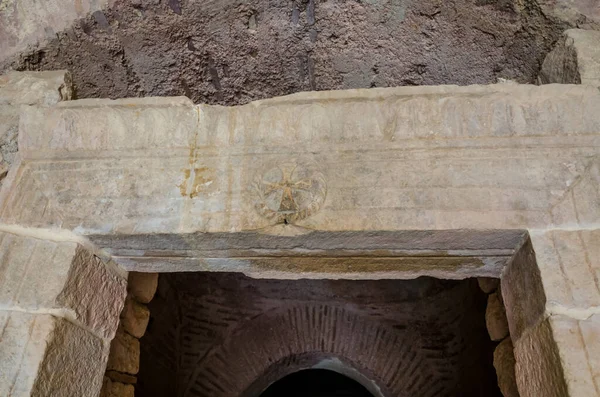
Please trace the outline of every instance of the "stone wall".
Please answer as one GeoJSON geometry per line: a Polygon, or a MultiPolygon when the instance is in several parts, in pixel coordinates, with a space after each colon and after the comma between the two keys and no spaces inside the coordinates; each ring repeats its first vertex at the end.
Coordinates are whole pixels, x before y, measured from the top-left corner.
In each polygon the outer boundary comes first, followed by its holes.
{"type": "Polygon", "coordinates": [[[128,292],[124,307],[120,315],[119,327],[111,344],[101,393],[100,397],[133,397],[139,369],[140,353],[139,338],[143,337],[149,322],[150,314],[147,305],[153,298],[158,284],[158,274],[152,273],[142,273],[130,272],[128,276],[127,292],[128,292]]]}

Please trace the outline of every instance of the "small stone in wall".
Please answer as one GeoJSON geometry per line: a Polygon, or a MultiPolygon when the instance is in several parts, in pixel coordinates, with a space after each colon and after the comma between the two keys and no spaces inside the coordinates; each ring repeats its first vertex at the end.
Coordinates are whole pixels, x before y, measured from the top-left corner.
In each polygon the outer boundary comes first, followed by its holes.
{"type": "Polygon", "coordinates": [[[126,332],[137,338],[141,338],[144,334],[148,325],[150,314],[149,309],[144,305],[130,298],[127,298],[124,308],[121,315],[121,324],[126,332]]]}
{"type": "Polygon", "coordinates": [[[496,292],[489,295],[486,312],[486,323],[490,338],[494,341],[500,341],[509,335],[508,323],[504,306],[498,292],[496,292]]]}
{"type": "Polygon", "coordinates": [[[140,348],[139,340],[128,334],[121,328],[120,328],[111,343],[110,352],[107,367],[108,371],[112,370],[129,374],[137,374],[139,370],[140,348]]]}
{"type": "Polygon", "coordinates": [[[100,397],[134,397],[134,386],[112,381],[107,377],[104,377],[103,385],[101,390],[100,397]]]}
{"type": "Polygon", "coordinates": [[[477,280],[480,288],[484,293],[489,294],[493,292],[498,289],[499,283],[500,280],[498,278],[480,277],[477,280]]]}
{"type": "Polygon", "coordinates": [[[149,303],[153,298],[157,288],[158,282],[158,273],[151,273],[129,272],[128,289],[130,293],[138,302],[145,303],[149,303]]]}
{"type": "Polygon", "coordinates": [[[498,385],[504,397],[519,397],[515,374],[515,363],[516,363],[514,355],[512,342],[510,338],[505,338],[496,348],[494,352],[494,359],[493,364],[496,370],[498,385]]]}

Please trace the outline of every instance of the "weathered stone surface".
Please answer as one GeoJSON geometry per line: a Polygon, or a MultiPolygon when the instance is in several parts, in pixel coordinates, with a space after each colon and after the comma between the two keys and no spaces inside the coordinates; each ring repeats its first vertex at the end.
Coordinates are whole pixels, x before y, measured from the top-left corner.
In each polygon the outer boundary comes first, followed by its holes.
{"type": "Polygon", "coordinates": [[[150,313],[147,307],[143,304],[137,302],[130,298],[126,300],[125,306],[121,315],[121,324],[126,332],[137,338],[141,338],[144,334],[150,318],[150,313]]]}
{"type": "Polygon", "coordinates": [[[545,320],[527,330],[517,341],[513,340],[516,363],[515,372],[518,388],[521,397],[538,397],[593,396],[595,394],[569,394],[558,350],[549,321],[545,320]]]}
{"type": "Polygon", "coordinates": [[[130,272],[128,278],[128,290],[133,298],[142,303],[149,303],[153,298],[158,286],[158,273],[130,272]]]}
{"type": "Polygon", "coordinates": [[[490,338],[494,341],[500,341],[507,337],[509,333],[508,323],[507,321],[505,309],[501,299],[498,294],[498,292],[489,294],[485,317],[486,319],[486,324],[490,338]]]}
{"type": "Polygon", "coordinates": [[[73,99],[73,90],[71,74],[65,70],[54,70],[56,71],[34,72],[9,72],[0,76],[0,105],[28,105],[51,106],[59,102],[73,99]]]}
{"type": "Polygon", "coordinates": [[[106,369],[109,371],[113,370],[115,371],[133,375],[137,374],[139,370],[140,348],[139,340],[120,329],[119,329],[111,343],[110,348],[110,352],[106,369]]]}
{"type": "Polygon", "coordinates": [[[75,243],[63,242],[55,242],[0,232],[0,301],[0,310],[19,310],[33,312],[46,312],[72,319],[88,327],[99,337],[112,339],[118,324],[118,316],[121,311],[126,293],[126,282],[113,268],[114,264],[105,264],[83,247],[75,243]]]}
{"type": "Polygon", "coordinates": [[[65,320],[50,315],[0,311],[0,327],[3,331],[0,337],[0,395],[15,397],[44,396],[71,396],[96,397],[101,387],[103,370],[108,356],[108,347],[101,339],[65,320]]]}
{"type": "MultiPolygon", "coordinates": [[[[600,287],[598,283],[600,276],[600,230],[555,230],[546,232],[531,232],[531,237],[541,275],[545,293],[548,301],[548,311],[560,314],[562,310],[583,309],[600,305],[600,287]]],[[[585,211],[585,203],[593,205],[598,196],[590,195],[587,201],[584,195],[580,201],[579,211],[585,211]]],[[[586,184],[585,178],[578,185],[586,184]]]]}
{"type": "Polygon", "coordinates": [[[543,11],[545,15],[562,20],[571,27],[579,27],[587,29],[596,29],[600,28],[600,9],[596,0],[537,0],[537,4],[543,11]]]}
{"type": "MultiPolygon", "coordinates": [[[[197,232],[225,232],[273,227],[274,220],[256,209],[264,202],[256,188],[257,177],[283,163],[318,164],[328,188],[322,206],[307,206],[307,216],[297,221],[296,225],[319,230],[361,230],[493,228],[542,228],[579,222],[573,215],[555,219],[550,210],[567,199],[571,185],[585,174],[592,186],[596,176],[595,143],[599,138],[600,120],[594,110],[600,106],[600,93],[592,87],[547,85],[540,87],[507,84],[485,87],[422,87],[305,94],[259,102],[235,108],[202,106],[195,108],[179,99],[135,102],[77,101],[64,102],[54,109],[27,109],[21,121],[24,162],[19,179],[2,210],[4,222],[47,227],[51,224],[86,234],[197,232]],[[68,162],[44,162],[40,159],[78,158],[68,162]],[[167,156],[157,163],[153,155],[167,156]],[[298,153],[299,144],[307,151],[298,153]]],[[[592,206],[582,211],[581,225],[599,218],[600,208],[592,206]]],[[[572,189],[583,189],[588,185],[576,184],[572,189]]]]}
{"type": "Polygon", "coordinates": [[[56,33],[66,28],[76,20],[91,12],[98,10],[103,6],[108,4],[110,0],[81,0],[74,2],[67,0],[48,0],[41,4],[33,0],[7,0],[0,3],[0,55],[0,60],[4,58],[26,49],[30,46],[48,41],[54,37],[56,33]]]}
{"type": "Polygon", "coordinates": [[[513,259],[503,271],[501,279],[501,291],[511,336],[514,343],[519,340],[524,331],[533,327],[541,321],[546,313],[546,297],[541,275],[536,260],[536,256],[530,239],[527,239],[521,248],[516,254],[513,259]]]}
{"type": "MultiPolygon", "coordinates": [[[[0,77],[0,182],[9,168],[13,164],[17,150],[17,140],[20,109],[22,105],[32,105],[51,106],[63,100],[68,100],[72,98],[73,90],[70,73],[64,71],[51,71],[47,72],[10,72],[0,77]]],[[[2,6],[0,3],[0,20],[3,15],[1,11],[2,6]]]]}
{"type": "Polygon", "coordinates": [[[133,386],[129,384],[125,384],[115,381],[113,381],[107,377],[104,377],[102,388],[100,395],[100,397],[134,397],[135,390],[133,386]]]}
{"type": "Polygon", "coordinates": [[[496,278],[485,278],[481,277],[477,279],[478,283],[479,286],[484,293],[489,294],[490,294],[496,290],[497,290],[500,284],[500,279],[496,278]]]}
{"type": "Polygon", "coordinates": [[[569,396],[591,396],[596,397],[600,396],[598,385],[600,378],[600,313],[596,310],[597,314],[589,316],[586,320],[578,320],[561,315],[552,316],[549,320],[553,333],[553,338],[557,346],[569,392],[569,396]]]}
{"type": "Polygon", "coordinates": [[[494,367],[495,367],[498,380],[498,385],[504,397],[519,397],[515,374],[515,365],[516,363],[513,350],[513,345],[510,338],[505,338],[496,348],[494,352],[494,367]]]}
{"type": "Polygon", "coordinates": [[[600,31],[574,29],[566,31],[561,39],[556,46],[547,56],[543,63],[539,78],[540,82],[544,84],[552,83],[569,84],[585,84],[600,87],[600,49],[598,43],[600,40],[600,31]]]}

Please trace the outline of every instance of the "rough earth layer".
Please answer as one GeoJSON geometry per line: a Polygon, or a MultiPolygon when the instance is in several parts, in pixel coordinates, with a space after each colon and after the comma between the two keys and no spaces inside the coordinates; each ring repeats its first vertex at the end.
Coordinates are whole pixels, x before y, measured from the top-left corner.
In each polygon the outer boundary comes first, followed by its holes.
{"type": "Polygon", "coordinates": [[[46,45],[6,62],[4,66],[22,70],[69,69],[74,75],[79,97],[120,97],[186,95],[196,102],[234,104],[301,91],[415,85],[493,83],[498,77],[533,83],[544,57],[568,24],[544,14],[536,0],[307,0],[219,0],[203,1],[181,0],[122,0],[102,11],[96,11],[60,33],[46,45]]]}

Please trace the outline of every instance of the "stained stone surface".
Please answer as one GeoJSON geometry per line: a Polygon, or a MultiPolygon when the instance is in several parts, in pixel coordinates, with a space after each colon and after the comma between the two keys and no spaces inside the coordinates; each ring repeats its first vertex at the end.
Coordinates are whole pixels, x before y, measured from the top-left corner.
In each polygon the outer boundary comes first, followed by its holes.
{"type": "Polygon", "coordinates": [[[492,363],[493,344],[487,336],[484,319],[486,296],[478,287],[476,280],[454,281],[432,279],[363,281],[334,280],[253,280],[238,274],[206,273],[175,273],[161,275],[160,284],[170,283],[166,296],[158,295],[150,304],[152,325],[142,340],[141,366],[136,391],[137,396],[257,396],[275,380],[303,368],[353,368],[354,372],[342,372],[363,384],[377,396],[483,395],[493,397],[500,396],[492,363]]]}
{"type": "Polygon", "coordinates": [[[503,397],[520,397],[516,381],[515,372],[515,360],[511,338],[505,338],[496,348],[494,352],[494,367],[496,371],[499,387],[502,393],[503,397]]]}
{"type": "Polygon", "coordinates": [[[544,84],[552,83],[571,84],[585,84],[600,87],[600,49],[598,45],[600,38],[600,31],[574,29],[566,31],[555,47],[547,56],[540,72],[539,81],[544,84]]]}
{"type": "Polygon", "coordinates": [[[0,255],[3,265],[0,269],[0,310],[16,310],[34,313],[47,313],[67,318],[87,328],[101,338],[112,339],[117,328],[119,314],[122,308],[126,290],[125,281],[115,268],[115,264],[105,264],[90,252],[77,243],[57,242],[0,232],[0,255]]]}
{"type": "Polygon", "coordinates": [[[137,338],[141,338],[144,334],[149,320],[149,311],[146,306],[131,299],[127,299],[122,313],[121,314],[121,324],[126,332],[137,338]]]}
{"type": "Polygon", "coordinates": [[[0,395],[14,397],[47,396],[71,396],[96,397],[101,387],[103,370],[108,356],[108,343],[66,320],[47,314],[34,314],[12,311],[0,311],[0,327],[3,331],[0,337],[0,395]]]}

